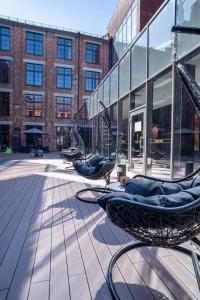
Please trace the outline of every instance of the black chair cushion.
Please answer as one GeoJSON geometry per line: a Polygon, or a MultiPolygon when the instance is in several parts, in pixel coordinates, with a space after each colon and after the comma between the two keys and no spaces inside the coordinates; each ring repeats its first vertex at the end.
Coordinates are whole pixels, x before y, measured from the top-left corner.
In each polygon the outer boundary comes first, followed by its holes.
{"type": "Polygon", "coordinates": [[[87,165],[90,166],[94,167],[101,161],[102,161],[104,157],[99,155],[100,154],[96,154],[96,155],[92,157],[92,158],[87,161],[87,165]]]}
{"type": "Polygon", "coordinates": [[[193,180],[188,181],[183,184],[168,183],[164,184],[150,180],[133,179],[129,180],[124,192],[115,192],[104,195],[98,199],[100,206],[106,211],[106,205],[108,200],[113,199],[130,200],[134,202],[138,202],[154,206],[169,207],[179,207],[191,203],[191,202],[200,198],[200,177],[193,180]]]}
{"type": "MultiPolygon", "coordinates": [[[[169,195],[157,195],[145,197],[140,195],[134,195],[124,192],[112,192],[114,193],[109,193],[100,197],[98,200],[98,202],[103,209],[106,210],[106,205],[108,200],[113,199],[130,200],[134,202],[138,202],[154,206],[169,207],[177,207],[185,205],[191,203],[194,199],[192,194],[185,192],[181,192],[169,195]]],[[[200,193],[199,196],[200,198],[200,193]]]]}
{"type": "Polygon", "coordinates": [[[195,179],[179,183],[164,183],[158,182],[148,179],[143,180],[135,178],[129,180],[125,189],[126,192],[132,194],[136,194],[144,196],[161,195],[161,194],[166,195],[168,195],[180,192],[192,187],[199,186],[200,184],[200,176],[195,179]]]}

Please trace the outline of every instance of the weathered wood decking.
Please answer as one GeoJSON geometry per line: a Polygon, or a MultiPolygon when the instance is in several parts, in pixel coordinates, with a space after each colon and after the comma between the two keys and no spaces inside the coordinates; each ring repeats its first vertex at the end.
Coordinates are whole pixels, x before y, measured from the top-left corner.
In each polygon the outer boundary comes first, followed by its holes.
{"type": "MultiPolygon", "coordinates": [[[[108,265],[112,255],[122,246],[131,241],[131,237],[111,223],[98,205],[82,203],[76,200],[74,196],[75,192],[86,185],[95,183],[83,179],[70,171],[65,171],[61,161],[52,159],[35,160],[21,159],[11,160],[0,162],[0,300],[8,299],[19,300],[27,299],[42,300],[50,299],[55,300],[63,299],[68,300],[112,300],[106,282],[106,276],[108,265]]],[[[141,300],[162,299],[200,299],[200,295],[190,259],[182,254],[164,249],[152,248],[147,248],[140,251],[130,251],[128,255],[121,257],[114,271],[116,285],[122,300],[135,299],[141,300]]]]}

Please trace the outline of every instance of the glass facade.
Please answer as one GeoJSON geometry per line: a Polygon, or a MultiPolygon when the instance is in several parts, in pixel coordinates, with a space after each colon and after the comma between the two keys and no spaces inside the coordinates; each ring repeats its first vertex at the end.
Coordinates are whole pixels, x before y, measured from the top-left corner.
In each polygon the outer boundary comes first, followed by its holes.
{"type": "MultiPolygon", "coordinates": [[[[91,109],[88,116],[95,121],[98,114],[104,112],[98,109],[98,100],[103,86],[103,101],[108,108],[115,141],[115,149],[118,155],[118,162],[125,162],[131,173],[142,173],[161,178],[174,178],[183,176],[198,166],[200,154],[200,118],[196,112],[190,99],[172,63],[173,47],[177,47],[177,57],[186,67],[195,80],[200,84],[200,40],[198,36],[182,34],[178,33],[178,45],[172,45],[173,35],[171,29],[174,24],[188,26],[199,26],[195,14],[200,15],[199,6],[199,1],[191,0],[192,1],[170,0],[165,2],[161,8],[150,21],[139,35],[133,40],[131,45],[125,50],[123,54],[100,85],[92,95],[89,101],[91,109]]],[[[123,35],[127,35],[130,30],[129,24],[124,31],[123,23],[113,46],[122,47],[123,35]]],[[[129,12],[126,19],[129,23],[129,12]]]]}
{"type": "Polygon", "coordinates": [[[147,31],[145,31],[140,38],[136,42],[133,46],[131,50],[131,89],[133,89],[135,88],[145,81],[147,77],[147,31]]]}
{"type": "MultiPolygon", "coordinates": [[[[199,27],[200,6],[200,4],[199,0],[191,0],[189,1],[177,0],[177,25],[187,26],[192,27],[199,27]]],[[[180,58],[186,54],[192,50],[190,49],[197,47],[200,43],[200,36],[198,35],[182,34],[178,34],[178,49],[177,53],[179,59],[180,58]]]]}
{"type": "Polygon", "coordinates": [[[113,50],[114,62],[116,62],[129,45],[136,35],[137,31],[137,1],[133,1],[133,2],[125,18],[124,19],[113,40],[113,50]]]}
{"type": "Polygon", "coordinates": [[[174,1],[169,1],[167,5],[163,9],[161,12],[149,26],[149,75],[150,77],[157,73],[161,70],[167,66],[171,64],[172,52],[172,36],[171,29],[174,23],[173,17],[174,5],[174,1]],[[165,24],[162,27],[161,24],[165,24]]]}

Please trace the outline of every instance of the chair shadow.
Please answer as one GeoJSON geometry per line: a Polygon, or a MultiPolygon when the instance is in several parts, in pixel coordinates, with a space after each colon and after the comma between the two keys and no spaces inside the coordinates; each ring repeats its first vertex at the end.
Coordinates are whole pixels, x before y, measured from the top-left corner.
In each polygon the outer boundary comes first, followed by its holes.
{"type": "MultiPolygon", "coordinates": [[[[135,300],[133,299],[148,300],[147,296],[149,293],[149,297],[153,299],[153,298],[163,300],[170,300],[170,298],[161,292],[156,289],[155,289],[148,287],[148,289],[145,285],[135,284],[125,283],[119,282],[115,282],[114,285],[118,294],[120,299],[123,300],[135,300]]],[[[94,300],[100,300],[104,299],[111,300],[112,298],[111,294],[109,291],[108,286],[105,282],[98,291],[94,300]]]]}
{"type": "MultiPolygon", "coordinates": [[[[119,240],[115,233],[107,223],[109,219],[106,216],[103,223],[98,223],[94,229],[93,229],[92,233],[95,239],[97,240],[101,243],[109,245],[121,245],[126,244],[130,242],[130,240],[124,233],[123,235],[123,239],[121,235],[120,242],[119,240]]],[[[119,231],[119,235],[120,233],[121,232],[119,228],[116,229],[119,231]]]]}
{"type": "Polygon", "coordinates": [[[52,218],[50,218],[43,223],[42,228],[50,228],[56,226],[69,220],[73,218],[79,219],[83,219],[88,217],[89,215],[90,217],[90,212],[88,209],[80,210],[78,206],[76,204],[76,198],[75,200],[73,195],[72,197],[68,198],[65,199],[58,203],[48,206],[47,210],[48,209],[55,209],[60,208],[61,211],[57,213],[53,213],[53,214],[52,218]]]}

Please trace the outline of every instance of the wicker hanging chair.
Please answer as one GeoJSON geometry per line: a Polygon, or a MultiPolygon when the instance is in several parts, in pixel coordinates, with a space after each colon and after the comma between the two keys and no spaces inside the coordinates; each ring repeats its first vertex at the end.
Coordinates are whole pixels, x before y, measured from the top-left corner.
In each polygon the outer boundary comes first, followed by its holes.
{"type": "Polygon", "coordinates": [[[62,152],[63,155],[65,160],[69,162],[71,162],[75,159],[82,158],[84,156],[85,152],[84,144],[81,136],[78,131],[78,129],[74,129],[72,134],[73,136],[72,141],[74,141],[72,145],[69,148],[62,152]]]}
{"type": "MultiPolygon", "coordinates": [[[[132,249],[151,245],[165,247],[169,247],[191,256],[198,284],[200,290],[200,256],[195,252],[179,246],[182,243],[191,240],[200,246],[200,242],[197,237],[200,232],[200,177],[194,178],[200,171],[200,166],[197,170],[184,178],[176,180],[165,180],[142,175],[137,175],[129,181],[125,189],[125,193],[110,193],[98,199],[98,203],[106,212],[111,221],[132,236],[141,242],[136,243],[132,243],[122,248],[112,257],[108,271],[108,278],[109,286],[113,299],[120,300],[114,285],[112,277],[112,272],[113,268],[120,256],[132,249]]],[[[200,87],[193,79],[183,64],[177,64],[177,70],[199,115],[200,113],[200,87]]]]}
{"type": "Polygon", "coordinates": [[[107,193],[111,191],[107,187],[110,182],[110,175],[114,168],[116,163],[116,153],[112,153],[111,154],[109,150],[107,156],[99,154],[98,151],[100,144],[101,139],[100,138],[101,133],[100,126],[101,120],[108,131],[111,143],[109,149],[113,149],[113,145],[114,141],[111,126],[107,109],[104,105],[100,102],[105,109],[105,118],[102,114],[98,116],[98,141],[94,151],[88,158],[74,159],[73,164],[75,170],[79,175],[83,177],[91,180],[95,180],[104,179],[106,183],[105,188],[96,188],[98,187],[83,189],[75,193],[78,200],[91,203],[97,203],[97,200],[94,198],[88,198],[81,196],[82,192],[84,194],[90,191],[98,192],[103,193],[107,193]]]}

